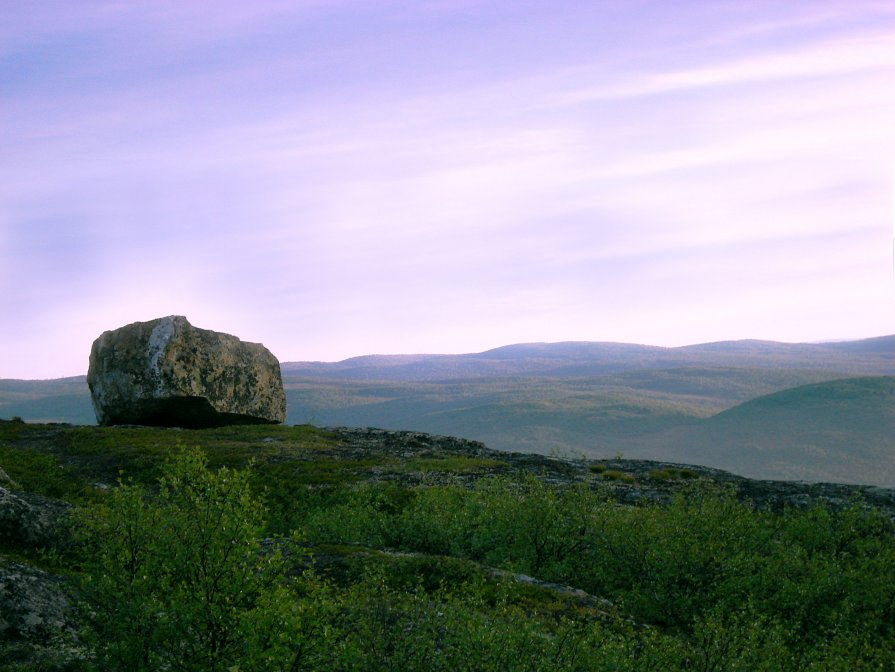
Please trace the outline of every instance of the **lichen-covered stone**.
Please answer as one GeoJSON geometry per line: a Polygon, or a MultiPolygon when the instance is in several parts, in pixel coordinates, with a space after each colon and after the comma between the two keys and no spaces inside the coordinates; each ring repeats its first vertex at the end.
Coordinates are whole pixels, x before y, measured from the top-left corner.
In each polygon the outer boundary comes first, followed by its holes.
{"type": "Polygon", "coordinates": [[[277,423],[285,421],[286,403],[278,360],[261,344],[244,342],[234,336],[194,327],[182,316],[170,316],[146,322],[138,322],[102,334],[92,345],[87,380],[98,422],[102,425],[133,424],[190,427],[208,427],[232,424],[277,423]]]}
{"type": "Polygon", "coordinates": [[[66,505],[55,500],[51,500],[28,493],[15,493],[4,487],[0,487],[0,546],[50,546],[56,541],[66,505]]]}
{"type": "Polygon", "coordinates": [[[5,662],[0,655],[0,668],[5,669],[4,662],[11,664],[10,669],[21,669],[12,664],[20,657],[24,669],[69,669],[67,663],[71,663],[77,626],[74,622],[70,602],[65,593],[62,580],[42,570],[18,562],[6,562],[0,559],[0,651],[8,658],[5,662]]]}
{"type": "Polygon", "coordinates": [[[34,527],[35,517],[29,504],[5,488],[0,487],[0,543],[21,543],[30,542],[34,534],[34,527]]]}

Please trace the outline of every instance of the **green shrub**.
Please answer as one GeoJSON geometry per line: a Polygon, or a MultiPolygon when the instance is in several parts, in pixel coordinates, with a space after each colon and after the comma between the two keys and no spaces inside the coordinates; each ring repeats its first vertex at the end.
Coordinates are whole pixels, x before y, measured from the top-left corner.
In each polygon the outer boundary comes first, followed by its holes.
{"type": "MultiPolygon", "coordinates": [[[[685,469],[669,467],[649,476],[686,480],[670,503],[618,504],[592,482],[572,486],[552,484],[534,474],[483,478],[472,485],[404,485],[399,482],[355,482],[342,478],[322,485],[288,479],[290,462],[273,462],[267,471],[211,471],[201,456],[187,453],[166,466],[156,499],[134,484],[110,492],[108,506],[92,516],[84,565],[96,615],[97,666],[148,669],[146,660],[173,668],[184,663],[161,651],[173,641],[180,652],[205,642],[201,614],[204,597],[177,582],[196,565],[195,539],[209,539],[210,559],[218,557],[214,540],[228,530],[235,534],[227,573],[249,583],[221,583],[232,599],[216,606],[227,637],[218,660],[241,669],[279,669],[297,659],[302,669],[369,670],[522,670],[673,670],[694,669],[767,670],[884,669],[895,648],[895,537],[885,516],[857,505],[838,512],[818,507],[774,513],[755,509],[706,479],[692,479],[685,469]],[[259,535],[299,526],[312,542],[342,544],[351,558],[329,586],[309,577],[284,588],[285,567],[275,549],[262,554],[259,535]],[[487,565],[574,587],[612,601],[623,615],[658,628],[639,628],[583,608],[544,588],[495,580],[487,565]],[[200,524],[205,505],[227,524],[200,524]],[[258,503],[249,484],[275,505],[268,511],[258,503]],[[377,548],[426,554],[406,556],[377,548]],[[372,547],[361,554],[354,543],[372,547]]],[[[603,479],[633,475],[603,469],[603,479]]],[[[190,669],[210,669],[192,660],[190,669]]]]}
{"type": "Polygon", "coordinates": [[[287,641],[294,632],[297,615],[282,582],[285,566],[277,549],[262,549],[258,538],[265,510],[251,495],[248,472],[224,469],[209,471],[206,457],[196,450],[179,454],[164,467],[158,498],[150,499],[140,485],[122,484],[111,492],[107,506],[83,512],[79,528],[85,545],[83,590],[88,602],[98,670],[139,670],[180,669],[187,670],[273,669],[293,658],[287,641]]]}

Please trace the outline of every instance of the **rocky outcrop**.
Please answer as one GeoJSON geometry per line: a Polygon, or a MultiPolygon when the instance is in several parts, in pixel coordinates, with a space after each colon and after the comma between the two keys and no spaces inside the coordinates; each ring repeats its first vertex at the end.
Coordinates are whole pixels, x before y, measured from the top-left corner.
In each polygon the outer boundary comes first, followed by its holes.
{"type": "MultiPolygon", "coordinates": [[[[488,448],[481,442],[454,437],[433,435],[420,432],[362,428],[328,427],[326,431],[340,443],[336,451],[340,457],[359,460],[375,458],[380,462],[362,475],[365,479],[398,480],[404,485],[427,484],[473,484],[481,478],[499,474],[534,473],[544,482],[554,485],[588,484],[601,488],[615,500],[625,504],[670,503],[676,493],[691,491],[693,485],[731,491],[741,500],[758,509],[781,510],[787,508],[802,509],[817,505],[836,511],[857,503],[881,510],[895,523],[895,489],[875,486],[789,481],[755,480],[710,467],[649,460],[607,459],[600,460],[497,451],[488,448]],[[485,461],[486,467],[448,473],[429,471],[418,473],[399,467],[389,471],[388,464],[400,464],[399,460],[442,456],[446,454],[485,461]]],[[[315,452],[317,456],[327,454],[324,448],[315,452]]]]}
{"type": "Polygon", "coordinates": [[[16,545],[34,545],[46,537],[46,526],[45,522],[34,508],[23,499],[5,488],[0,487],[0,543],[16,545]]]}
{"type": "Polygon", "coordinates": [[[231,335],[193,327],[184,316],[170,316],[146,322],[139,322],[102,334],[92,345],[87,380],[98,422],[102,425],[127,424],[191,427],[206,427],[233,424],[276,423],[285,421],[286,403],[278,360],[261,344],[244,342],[231,335]]]}
{"type": "Polygon", "coordinates": [[[0,669],[44,669],[48,670],[79,669],[75,662],[78,657],[75,623],[70,602],[65,593],[61,579],[34,567],[16,562],[5,563],[0,560],[0,669]],[[22,663],[22,668],[17,667],[15,663],[22,663]]]}
{"type": "Polygon", "coordinates": [[[63,520],[68,507],[65,503],[28,493],[15,493],[0,486],[0,546],[27,547],[48,547],[57,543],[62,533],[63,520]]]}

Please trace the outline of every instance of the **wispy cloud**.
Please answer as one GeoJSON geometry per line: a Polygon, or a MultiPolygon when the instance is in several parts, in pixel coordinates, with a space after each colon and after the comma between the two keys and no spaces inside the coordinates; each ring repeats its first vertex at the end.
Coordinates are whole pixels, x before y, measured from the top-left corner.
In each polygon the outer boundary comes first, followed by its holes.
{"type": "Polygon", "coordinates": [[[626,75],[625,81],[575,89],[558,95],[556,101],[559,105],[594,101],[620,99],[654,95],[712,87],[735,87],[739,85],[825,77],[836,77],[870,71],[891,73],[895,66],[895,37],[891,33],[872,31],[867,34],[815,44],[784,53],[760,54],[720,64],[645,74],[632,80],[626,75]]]}

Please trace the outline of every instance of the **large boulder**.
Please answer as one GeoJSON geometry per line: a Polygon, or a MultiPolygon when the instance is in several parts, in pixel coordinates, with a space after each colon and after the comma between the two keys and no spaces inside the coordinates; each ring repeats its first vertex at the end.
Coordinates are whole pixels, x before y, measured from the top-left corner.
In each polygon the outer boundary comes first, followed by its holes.
{"type": "Polygon", "coordinates": [[[278,360],[261,344],[244,342],[231,335],[193,327],[184,316],[170,316],[146,322],[137,322],[102,334],[92,345],[87,379],[99,425],[134,424],[199,428],[235,424],[276,423],[285,421],[286,401],[278,360]]]}

